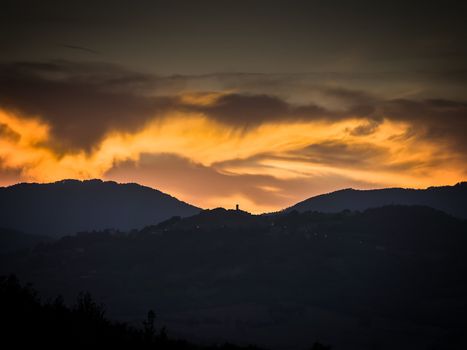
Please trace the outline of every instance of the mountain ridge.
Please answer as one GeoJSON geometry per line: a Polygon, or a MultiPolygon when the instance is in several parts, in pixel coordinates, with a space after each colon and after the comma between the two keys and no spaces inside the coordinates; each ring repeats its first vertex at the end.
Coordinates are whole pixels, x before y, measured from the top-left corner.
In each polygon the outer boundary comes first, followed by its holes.
{"type": "MultiPolygon", "coordinates": [[[[175,216],[188,217],[199,213],[203,210],[157,189],[135,183],[122,183],[97,179],[85,180],[65,179],[51,183],[20,183],[5,187],[0,187],[0,224],[4,227],[28,233],[59,237],[81,231],[112,229],[127,231],[157,224],[175,216]]],[[[390,205],[420,205],[437,209],[459,218],[467,219],[467,182],[460,182],[452,186],[430,186],[425,189],[391,188],[364,190],[348,188],[308,198],[276,213],[296,211],[316,211],[326,213],[336,213],[344,210],[357,211],[390,205]]],[[[269,215],[274,213],[264,213],[269,215]]]]}
{"type": "Polygon", "coordinates": [[[360,210],[388,205],[422,205],[431,207],[445,212],[460,218],[467,219],[467,182],[460,182],[452,186],[431,186],[424,189],[400,188],[396,187],[379,189],[364,190],[348,188],[319,195],[306,199],[282,210],[286,212],[295,210],[302,212],[309,210],[323,212],[339,212],[345,210],[360,210]]]}
{"type": "Polygon", "coordinates": [[[57,237],[80,231],[105,229],[110,228],[122,230],[138,229],[150,224],[154,224],[174,216],[188,216],[198,213],[201,209],[156,189],[134,183],[123,184],[112,181],[104,181],[99,179],[87,180],[79,180],[67,179],[51,183],[22,183],[0,188],[0,222],[2,226],[28,233],[39,234],[57,237]]]}

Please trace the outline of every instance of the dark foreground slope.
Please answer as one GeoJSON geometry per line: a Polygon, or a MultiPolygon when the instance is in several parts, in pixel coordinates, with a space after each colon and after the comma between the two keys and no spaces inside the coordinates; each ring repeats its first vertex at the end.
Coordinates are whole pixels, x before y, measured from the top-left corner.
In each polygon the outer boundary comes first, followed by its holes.
{"type": "Polygon", "coordinates": [[[62,294],[70,301],[79,290],[89,290],[97,299],[106,303],[116,319],[134,321],[152,307],[160,316],[160,321],[174,333],[190,339],[227,340],[241,344],[253,343],[264,346],[287,349],[305,349],[315,341],[333,345],[333,349],[466,349],[467,283],[467,229],[466,222],[427,207],[388,206],[359,213],[344,212],[336,214],[304,213],[295,212],[272,216],[253,216],[240,211],[211,210],[186,219],[173,219],[131,234],[99,233],[81,234],[41,246],[29,253],[0,257],[0,272],[18,274],[20,278],[33,282],[44,295],[62,294]]]}
{"type": "Polygon", "coordinates": [[[379,207],[387,205],[419,205],[428,206],[445,212],[460,218],[467,219],[467,182],[463,182],[453,186],[432,187],[425,189],[412,189],[394,188],[371,190],[362,190],[346,189],[309,198],[285,210],[290,211],[296,210],[302,212],[311,210],[322,212],[339,212],[345,210],[357,210],[361,211],[370,208],[379,207]]]}
{"type": "Polygon", "coordinates": [[[225,344],[213,346],[202,346],[169,337],[165,328],[160,326],[156,322],[156,314],[151,310],[147,313],[147,317],[139,326],[131,326],[126,323],[113,321],[106,317],[105,305],[96,302],[89,293],[81,293],[73,306],[64,305],[63,299],[59,296],[53,300],[42,301],[35,290],[30,285],[22,286],[14,276],[0,277],[0,308],[1,344],[13,348],[43,348],[80,349],[97,347],[107,349],[148,349],[181,350],[256,350],[261,349],[251,346],[243,348],[230,344],[225,344]]]}
{"type": "Polygon", "coordinates": [[[38,184],[24,183],[0,189],[0,222],[2,226],[28,233],[52,236],[61,236],[81,231],[106,229],[110,228],[124,230],[138,229],[150,224],[158,223],[175,215],[182,216],[189,216],[198,213],[200,209],[180,201],[175,198],[156,190],[135,184],[118,184],[114,182],[104,182],[100,180],[81,181],[75,180],[66,180],[48,184],[38,184]]]}

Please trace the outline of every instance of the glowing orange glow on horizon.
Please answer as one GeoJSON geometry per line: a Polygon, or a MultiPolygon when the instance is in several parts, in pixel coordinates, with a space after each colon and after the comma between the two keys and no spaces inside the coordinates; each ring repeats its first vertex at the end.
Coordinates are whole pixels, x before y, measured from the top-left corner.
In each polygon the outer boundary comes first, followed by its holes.
{"type": "MultiPolygon", "coordinates": [[[[367,183],[369,187],[398,186],[419,188],[432,185],[453,184],[463,179],[465,166],[458,156],[443,157],[439,151],[444,146],[415,137],[405,137],[410,126],[406,123],[385,120],[373,133],[364,136],[353,135],[350,131],[366,122],[361,119],[347,119],[339,121],[318,121],[287,123],[266,123],[245,131],[212,120],[200,113],[174,113],[152,120],[139,131],[132,133],[117,131],[109,132],[88,154],[84,151],[59,153],[52,146],[52,127],[38,117],[18,115],[0,109],[0,154],[0,168],[20,171],[21,180],[28,181],[47,182],[70,178],[82,179],[99,178],[109,178],[108,172],[120,163],[130,161],[137,164],[143,154],[171,154],[185,158],[225,176],[254,175],[265,175],[278,180],[292,180],[331,176],[367,183]],[[316,158],[312,150],[306,150],[307,146],[327,144],[345,145],[359,149],[377,149],[366,164],[355,164],[350,161],[330,160],[323,156],[316,158]]],[[[308,192],[304,189],[302,197],[284,194],[288,188],[280,188],[273,183],[257,185],[257,189],[277,196],[277,202],[258,201],[244,193],[198,196],[176,185],[176,179],[169,185],[159,184],[155,173],[154,178],[144,180],[146,184],[202,207],[232,206],[236,202],[242,203],[242,208],[254,212],[277,210],[307,197],[308,192]]],[[[203,96],[187,96],[190,102],[209,103],[216,95],[203,96]]],[[[130,176],[125,182],[134,182],[130,176]]],[[[204,186],[211,186],[207,179],[204,186]]],[[[0,185],[8,184],[0,179],[0,185]]]]}

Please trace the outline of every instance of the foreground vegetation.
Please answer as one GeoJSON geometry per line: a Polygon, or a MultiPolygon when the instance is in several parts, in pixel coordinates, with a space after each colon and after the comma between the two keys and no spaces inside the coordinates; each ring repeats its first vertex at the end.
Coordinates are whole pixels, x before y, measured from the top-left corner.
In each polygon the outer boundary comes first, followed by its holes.
{"type": "MultiPolygon", "coordinates": [[[[67,302],[75,300],[80,289],[89,291],[109,307],[107,315],[112,319],[130,322],[141,318],[151,308],[157,310],[159,323],[167,325],[170,336],[181,333],[185,339],[205,339],[213,342],[228,341],[238,344],[259,344],[268,348],[305,349],[317,339],[338,349],[466,349],[467,276],[467,222],[427,207],[389,206],[358,212],[346,211],[334,214],[311,212],[255,216],[241,211],[209,210],[189,218],[173,218],[157,225],[126,233],[111,230],[100,232],[86,232],[15,251],[11,249],[0,255],[0,275],[14,273],[25,281],[32,281],[41,294],[48,298],[61,294],[67,302]]],[[[143,327],[134,331],[135,336],[110,337],[120,345],[127,340],[144,344],[143,327]]],[[[58,327],[65,325],[64,339],[73,339],[70,323],[60,321],[58,327]]],[[[158,328],[151,341],[160,343],[164,337],[158,328]]],[[[102,326],[106,334],[117,328],[102,326]]],[[[80,307],[72,306],[70,313],[75,314],[80,307]]],[[[54,302],[49,302],[44,307],[53,308],[54,302]]]]}
{"type": "Polygon", "coordinates": [[[111,321],[105,315],[105,306],[93,300],[89,293],[81,293],[72,307],[65,305],[62,297],[43,302],[31,285],[22,286],[14,275],[7,277],[0,277],[0,315],[2,327],[2,339],[5,344],[14,344],[16,348],[29,345],[40,346],[60,346],[65,348],[76,347],[101,346],[112,347],[127,347],[133,349],[153,348],[164,349],[260,349],[254,346],[241,347],[226,343],[222,345],[210,346],[201,346],[182,340],[169,338],[164,327],[157,329],[155,325],[156,314],[151,309],[147,315],[147,319],[143,321],[140,328],[131,326],[126,323],[111,321]]]}

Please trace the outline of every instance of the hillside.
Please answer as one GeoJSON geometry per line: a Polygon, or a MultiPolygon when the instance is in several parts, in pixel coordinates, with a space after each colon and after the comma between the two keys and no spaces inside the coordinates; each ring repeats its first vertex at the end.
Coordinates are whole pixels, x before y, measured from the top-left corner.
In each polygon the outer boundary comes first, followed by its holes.
{"type": "Polygon", "coordinates": [[[35,234],[28,234],[18,231],[10,229],[7,229],[0,227],[0,254],[10,253],[33,248],[40,243],[50,242],[51,238],[47,236],[43,236],[35,234]]]}
{"type": "Polygon", "coordinates": [[[440,210],[457,217],[467,219],[467,182],[462,182],[453,186],[431,187],[424,189],[412,189],[394,188],[370,190],[364,190],[346,189],[309,198],[284,210],[291,211],[296,210],[300,212],[309,211],[309,210],[323,212],[339,212],[345,210],[357,210],[361,211],[370,208],[379,207],[387,205],[417,205],[428,206],[440,210]]]}
{"type": "Polygon", "coordinates": [[[123,230],[139,229],[145,226],[156,223],[176,215],[181,216],[189,216],[198,213],[200,209],[159,191],[136,184],[119,184],[115,182],[96,180],[83,181],[73,180],[64,180],[59,182],[44,184],[26,183],[0,188],[0,225],[4,227],[30,233],[57,237],[82,231],[110,229],[123,230]]]}
{"type": "Polygon", "coordinates": [[[112,318],[127,321],[136,320],[149,309],[154,309],[168,329],[184,338],[214,341],[229,341],[245,345],[251,343],[279,349],[304,349],[317,340],[339,349],[405,349],[446,348],[460,349],[467,344],[465,333],[467,259],[465,253],[467,242],[467,223],[432,208],[418,206],[388,206],[364,211],[330,214],[296,211],[269,216],[253,215],[240,211],[220,209],[208,210],[188,218],[174,218],[129,234],[110,232],[81,233],[41,246],[26,254],[0,256],[0,274],[14,272],[23,280],[32,282],[46,296],[60,294],[72,301],[80,290],[87,290],[110,307],[112,318]]]}

